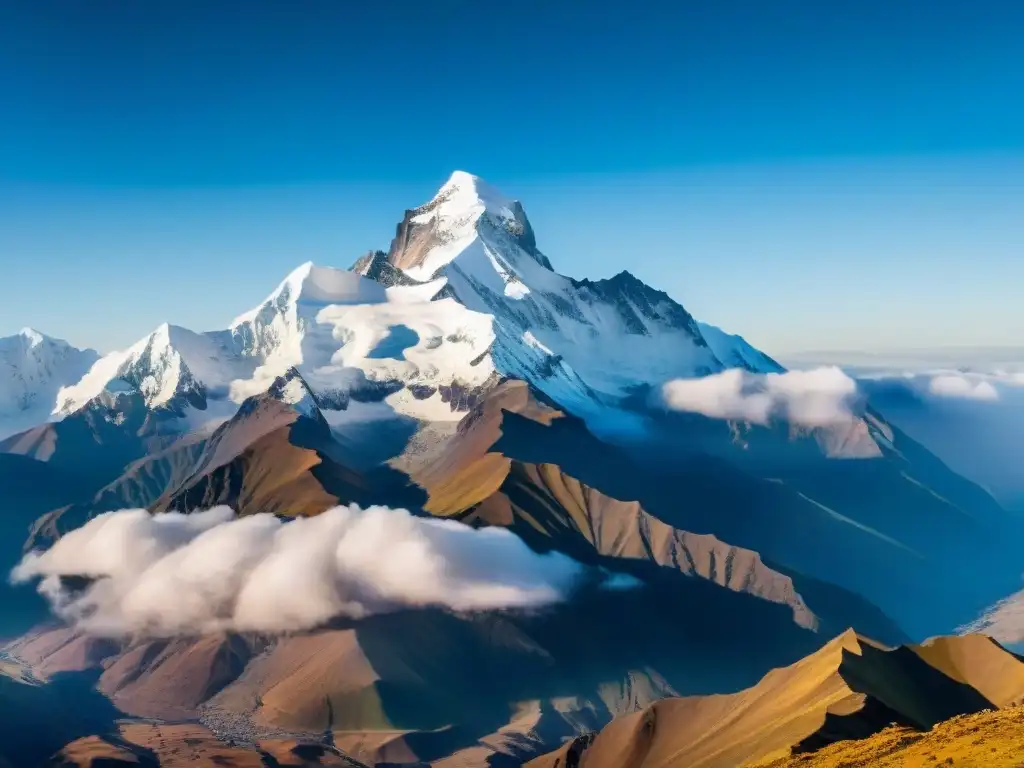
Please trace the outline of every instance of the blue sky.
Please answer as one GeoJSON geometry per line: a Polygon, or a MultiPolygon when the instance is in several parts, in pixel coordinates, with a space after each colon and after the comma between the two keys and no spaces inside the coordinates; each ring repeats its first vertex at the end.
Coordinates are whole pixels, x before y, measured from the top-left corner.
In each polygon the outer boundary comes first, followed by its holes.
{"type": "Polygon", "coordinates": [[[677,297],[696,315],[741,333],[773,353],[806,349],[1023,344],[1024,226],[1024,5],[1008,2],[860,2],[853,4],[722,0],[714,3],[522,2],[504,7],[448,0],[432,3],[250,2],[54,2],[0,4],[0,282],[0,336],[26,325],[104,350],[129,343],[165,319],[199,329],[220,326],[262,298],[293,267],[306,259],[345,267],[367,248],[386,247],[402,209],[426,200],[456,167],[476,173],[524,201],[543,247],[560,271],[577,276],[604,277],[625,268],[677,297]]]}

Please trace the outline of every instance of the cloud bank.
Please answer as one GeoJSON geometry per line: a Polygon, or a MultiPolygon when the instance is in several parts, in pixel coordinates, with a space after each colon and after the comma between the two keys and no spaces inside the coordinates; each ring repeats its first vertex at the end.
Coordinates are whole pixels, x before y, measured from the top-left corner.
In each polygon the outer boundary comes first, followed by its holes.
{"type": "Polygon", "coordinates": [[[1011,397],[1024,388],[1024,372],[1000,369],[988,371],[934,369],[930,370],[905,372],[893,371],[871,371],[860,375],[861,380],[870,385],[886,385],[892,388],[903,388],[924,397],[952,400],[995,402],[1011,397]]]}
{"type": "Polygon", "coordinates": [[[176,513],[153,515],[141,508],[102,514],[58,540],[49,551],[28,553],[10,576],[17,583],[40,578],[39,588],[57,615],[88,632],[113,636],[132,633],[166,636],[228,630],[278,632],[311,629],[337,616],[357,617],[409,607],[438,606],[463,611],[542,606],[564,600],[584,576],[584,566],[559,553],[537,554],[512,533],[498,528],[473,529],[460,523],[414,516],[403,509],[335,507],[322,515],[285,522],[268,513],[239,518],[227,506],[187,515],[176,513]]]}
{"type": "Polygon", "coordinates": [[[856,382],[837,367],[824,367],[811,370],[764,374],[754,374],[741,369],[731,369],[718,374],[695,379],[679,379],[668,382],[661,388],[664,405],[674,410],[701,414],[711,418],[745,421],[765,425],[774,420],[783,420],[805,427],[821,427],[847,422],[854,416],[851,409],[857,393],[856,382]]]}
{"type": "Polygon", "coordinates": [[[983,379],[974,379],[962,374],[939,374],[930,378],[927,385],[928,393],[938,397],[957,398],[975,400],[995,401],[999,399],[999,393],[995,387],[990,381],[983,379]]]}

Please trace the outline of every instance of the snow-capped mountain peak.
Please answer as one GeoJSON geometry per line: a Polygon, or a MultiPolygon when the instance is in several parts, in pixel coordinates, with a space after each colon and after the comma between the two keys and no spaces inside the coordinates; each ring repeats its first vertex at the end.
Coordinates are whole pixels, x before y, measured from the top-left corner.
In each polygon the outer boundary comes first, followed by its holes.
{"type": "Polygon", "coordinates": [[[36,330],[27,326],[22,328],[16,336],[22,338],[29,346],[36,346],[43,343],[48,340],[51,341],[56,341],[36,330]]]}
{"type": "Polygon", "coordinates": [[[47,420],[60,388],[78,381],[100,356],[93,349],[79,349],[62,340],[53,338],[27,326],[13,336],[0,338],[0,438],[47,420]]]}
{"type": "MultiPolygon", "coordinates": [[[[577,280],[558,274],[540,251],[523,206],[472,174],[457,171],[428,203],[405,213],[389,252],[371,251],[347,271],[306,262],[292,271],[259,305],[237,317],[226,329],[201,333],[165,323],[131,347],[99,359],[81,379],[64,383],[50,402],[56,417],[77,411],[115,385],[139,393],[147,406],[183,420],[183,428],[230,416],[246,399],[267,392],[287,371],[294,370],[328,419],[350,408],[419,419],[456,419],[477,390],[502,375],[525,379],[580,416],[602,410],[646,386],[656,386],[672,378],[703,375],[734,366],[773,371],[777,366],[741,339],[698,324],[678,302],[626,272],[602,280],[577,280]]],[[[295,385],[285,395],[307,403],[295,385]]],[[[39,343],[33,332],[25,331],[22,343],[39,343]]]]}
{"type": "Polygon", "coordinates": [[[407,212],[388,253],[388,263],[416,280],[445,278],[444,293],[471,310],[493,316],[496,341],[491,355],[499,372],[532,380],[541,379],[549,394],[587,406],[600,392],[614,398],[640,384],[722,369],[694,320],[680,304],[625,272],[605,280],[573,280],[554,271],[549,260],[541,253],[523,207],[477,177],[458,171],[427,204],[407,212]]]}
{"type": "Polygon", "coordinates": [[[363,303],[382,300],[384,288],[375,282],[365,280],[351,271],[329,267],[318,266],[311,262],[306,262],[292,271],[258,307],[237,317],[231,324],[232,328],[251,321],[269,305],[279,310],[300,306],[313,307],[335,304],[363,303]]]}
{"type": "Polygon", "coordinates": [[[201,334],[179,326],[164,323],[137,343],[125,350],[111,353],[98,360],[81,380],[60,390],[57,396],[55,412],[61,416],[77,411],[109,388],[111,382],[116,380],[138,391],[148,407],[165,409],[181,414],[189,407],[205,410],[210,399],[225,399],[233,379],[252,371],[253,366],[240,359],[232,345],[230,335],[225,332],[201,334]]]}
{"type": "Polygon", "coordinates": [[[516,250],[546,269],[551,270],[551,263],[537,248],[533,230],[520,203],[505,196],[480,178],[457,170],[434,197],[424,205],[407,211],[397,230],[388,255],[388,262],[414,279],[424,281],[431,279],[446,265],[473,252],[472,244],[479,239],[506,241],[510,247],[502,248],[510,257],[516,250]]]}
{"type": "Polygon", "coordinates": [[[434,220],[439,222],[441,227],[453,233],[464,224],[472,225],[477,223],[482,216],[488,216],[493,220],[507,225],[511,231],[524,228],[528,224],[521,203],[509,198],[481,178],[463,171],[455,171],[430,202],[416,210],[413,220],[418,223],[434,220]]]}
{"type": "Polygon", "coordinates": [[[386,290],[384,286],[351,271],[315,265],[309,261],[291,272],[279,286],[260,305],[235,319],[228,330],[240,355],[262,362],[275,361],[284,366],[297,366],[302,364],[307,354],[307,334],[317,332],[317,316],[324,307],[380,303],[386,301],[386,290]]]}

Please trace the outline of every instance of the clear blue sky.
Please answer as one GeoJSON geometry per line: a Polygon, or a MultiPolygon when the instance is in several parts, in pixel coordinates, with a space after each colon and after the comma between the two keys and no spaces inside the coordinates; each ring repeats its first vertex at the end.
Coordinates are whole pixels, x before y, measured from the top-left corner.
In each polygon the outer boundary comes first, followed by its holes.
{"type": "Polygon", "coordinates": [[[500,5],[453,1],[381,3],[55,0],[31,3],[0,2],[0,336],[26,325],[104,350],[130,343],[166,319],[198,329],[220,326],[259,300],[294,266],[306,260],[345,266],[368,248],[386,247],[403,209],[424,201],[456,167],[476,173],[524,201],[543,247],[560,271],[576,276],[602,277],[626,268],[678,298],[692,311],[778,353],[810,348],[1024,344],[1024,60],[1024,3],[867,0],[855,3],[720,0],[678,3],[528,0],[500,5]]]}

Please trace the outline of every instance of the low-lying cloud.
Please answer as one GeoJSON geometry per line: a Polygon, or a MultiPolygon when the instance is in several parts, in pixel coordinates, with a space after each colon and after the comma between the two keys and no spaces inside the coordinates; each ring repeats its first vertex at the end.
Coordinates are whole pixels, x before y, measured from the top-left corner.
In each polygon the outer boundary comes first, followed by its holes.
{"type": "Polygon", "coordinates": [[[311,629],[337,616],[357,617],[409,607],[437,606],[466,611],[544,606],[566,599],[584,576],[584,566],[560,553],[537,554],[509,531],[496,528],[474,529],[460,523],[414,516],[405,510],[376,506],[365,509],[354,505],[334,508],[318,516],[285,522],[268,513],[238,518],[227,506],[191,514],[169,513],[154,515],[140,508],[102,514],[58,540],[48,551],[29,553],[10,575],[15,583],[39,579],[39,588],[57,615],[89,633],[114,636],[131,633],[168,636],[226,630],[277,632],[311,629]]]}
{"type": "Polygon", "coordinates": [[[957,398],[974,400],[993,401],[999,399],[999,393],[991,381],[985,379],[971,378],[962,374],[939,374],[931,377],[927,385],[928,393],[938,397],[957,398]]]}
{"type": "Polygon", "coordinates": [[[741,369],[731,369],[718,374],[695,379],[679,379],[668,382],[661,388],[664,404],[673,410],[696,413],[712,418],[742,421],[765,425],[774,420],[783,420],[800,426],[821,427],[849,421],[853,417],[852,406],[857,394],[856,382],[837,367],[824,367],[811,370],[763,374],[754,374],[741,369]]]}
{"type": "Polygon", "coordinates": [[[958,367],[946,365],[907,367],[879,365],[875,366],[850,366],[845,369],[870,389],[885,387],[889,389],[901,389],[924,398],[992,402],[1000,401],[1007,397],[1014,398],[1024,389],[1024,362],[993,365],[966,365],[958,367]]]}
{"type": "Polygon", "coordinates": [[[1024,388],[1024,372],[1000,370],[982,372],[978,371],[944,370],[940,369],[900,373],[885,371],[866,374],[862,377],[863,381],[891,387],[904,388],[921,396],[954,400],[954,399],[988,402],[996,402],[1024,388]]]}

